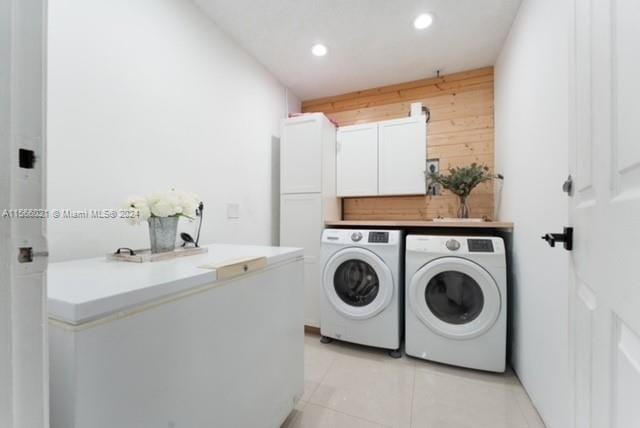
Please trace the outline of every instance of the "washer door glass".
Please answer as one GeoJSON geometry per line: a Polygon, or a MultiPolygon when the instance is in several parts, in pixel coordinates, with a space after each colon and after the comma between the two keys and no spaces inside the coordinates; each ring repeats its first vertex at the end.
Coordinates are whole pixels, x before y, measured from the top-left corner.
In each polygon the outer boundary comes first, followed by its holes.
{"type": "Polygon", "coordinates": [[[322,277],[322,286],[326,302],[343,317],[360,320],[368,319],[376,315],[389,306],[396,286],[390,269],[381,258],[371,251],[357,247],[348,247],[337,252],[329,258],[324,267],[322,277]]]}
{"type": "Polygon", "coordinates": [[[339,265],[335,272],[333,281],[336,293],[342,301],[349,305],[358,307],[365,306],[373,302],[378,294],[380,285],[378,276],[372,266],[363,260],[352,259],[346,261],[339,265]]]}
{"type": "Polygon", "coordinates": [[[452,257],[442,257],[425,264],[412,277],[407,288],[407,296],[411,309],[424,325],[440,335],[454,339],[468,339],[476,337],[488,331],[495,323],[503,307],[501,294],[497,284],[491,275],[481,266],[467,259],[452,257]]]}
{"type": "Polygon", "coordinates": [[[428,283],[425,289],[425,300],[432,313],[439,319],[447,323],[460,325],[468,323],[476,319],[482,311],[484,304],[484,295],[480,286],[473,278],[461,272],[455,271],[445,271],[434,276],[428,283]]]}

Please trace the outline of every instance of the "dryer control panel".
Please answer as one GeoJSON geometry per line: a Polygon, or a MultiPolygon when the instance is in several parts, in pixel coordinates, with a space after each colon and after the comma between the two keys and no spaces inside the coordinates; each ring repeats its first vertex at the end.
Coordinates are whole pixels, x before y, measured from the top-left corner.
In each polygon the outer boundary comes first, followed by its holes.
{"type": "Polygon", "coordinates": [[[462,257],[466,254],[472,254],[490,257],[505,254],[505,247],[503,239],[499,237],[465,236],[416,235],[408,235],[406,239],[406,250],[424,253],[455,255],[462,257]]]}

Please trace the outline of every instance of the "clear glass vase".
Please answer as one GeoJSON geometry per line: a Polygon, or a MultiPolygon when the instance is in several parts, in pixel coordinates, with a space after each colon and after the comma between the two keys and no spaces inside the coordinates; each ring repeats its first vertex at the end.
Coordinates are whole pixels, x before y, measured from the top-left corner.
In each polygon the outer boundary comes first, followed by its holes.
{"type": "Polygon", "coordinates": [[[460,197],[459,200],[459,204],[457,212],[457,217],[463,219],[469,218],[469,208],[467,204],[467,198],[465,197],[460,197]]]}
{"type": "Polygon", "coordinates": [[[175,247],[177,232],[177,228],[179,217],[177,216],[172,216],[168,217],[151,217],[148,219],[151,248],[151,253],[153,254],[173,251],[175,247]]]}

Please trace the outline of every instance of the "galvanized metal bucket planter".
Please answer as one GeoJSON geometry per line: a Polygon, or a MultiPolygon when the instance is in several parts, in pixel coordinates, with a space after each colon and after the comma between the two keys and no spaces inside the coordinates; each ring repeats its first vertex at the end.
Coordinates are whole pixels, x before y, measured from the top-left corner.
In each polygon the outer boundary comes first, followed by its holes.
{"type": "Polygon", "coordinates": [[[171,216],[169,217],[151,217],[148,219],[151,250],[153,254],[173,251],[175,247],[179,217],[177,216],[171,216]]]}

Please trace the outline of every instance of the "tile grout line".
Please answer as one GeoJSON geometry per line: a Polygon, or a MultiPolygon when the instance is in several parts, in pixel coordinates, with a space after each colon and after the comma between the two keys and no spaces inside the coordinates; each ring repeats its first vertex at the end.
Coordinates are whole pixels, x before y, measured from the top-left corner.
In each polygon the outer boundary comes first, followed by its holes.
{"type": "Polygon", "coordinates": [[[326,377],[338,358],[343,355],[339,353],[334,350],[329,351],[333,354],[333,359],[318,384],[314,390],[313,394],[310,394],[308,403],[326,409],[343,414],[344,415],[358,419],[378,425],[385,426],[373,421],[368,420],[345,412],[320,404],[311,402],[311,399],[317,388],[319,388],[324,381],[326,377]]]}
{"type": "MultiPolygon", "coordinates": [[[[322,377],[317,384],[312,393],[310,393],[308,401],[305,404],[305,409],[307,405],[312,405],[344,415],[353,418],[377,425],[381,427],[392,428],[387,425],[383,424],[344,412],[324,405],[312,402],[311,399],[316,391],[324,381],[326,377],[331,369],[335,364],[340,354],[332,350],[330,351],[333,356],[333,358],[322,377]]],[[[302,417],[302,414],[296,416],[292,422],[296,420],[298,417],[302,417]]],[[[303,408],[301,413],[304,412],[304,408],[303,408]]]]}
{"type": "MultiPolygon", "coordinates": [[[[538,410],[531,399],[526,389],[522,383],[516,372],[512,369],[522,389],[522,394],[529,404],[534,412],[537,419],[542,423],[543,427],[547,426],[546,422],[543,419],[538,410]]],[[[517,399],[518,405],[522,413],[524,413],[526,423],[527,423],[528,427],[533,428],[537,428],[531,426],[529,419],[526,414],[520,399],[517,399]]]]}
{"type": "Polygon", "coordinates": [[[339,410],[329,407],[325,405],[314,403],[307,403],[315,406],[320,407],[324,409],[332,411],[346,416],[373,424],[378,426],[387,428],[391,428],[389,425],[383,424],[376,421],[371,420],[363,418],[362,417],[347,413],[341,410],[339,410]]]}
{"type": "MultiPolygon", "coordinates": [[[[423,374],[438,376],[442,378],[455,377],[457,381],[465,382],[492,389],[492,390],[510,393],[515,393],[521,397],[515,396],[514,398],[519,412],[527,427],[532,428],[537,428],[532,426],[523,407],[522,399],[527,399],[536,412],[537,412],[523,386],[518,379],[518,387],[517,389],[511,386],[503,385],[497,385],[487,384],[480,380],[474,379],[461,378],[450,374],[437,372],[426,369],[422,369],[423,374]]],[[[415,399],[415,382],[414,384],[414,398],[412,401],[412,417],[413,415],[413,402],[415,399]]],[[[416,367],[416,377],[418,370],[416,367]]],[[[411,423],[413,422],[411,418],[411,423]]]]}
{"type": "MultiPolygon", "coordinates": [[[[420,367],[417,361],[413,361],[412,364],[401,364],[393,367],[405,370],[410,367],[413,372],[412,381],[410,402],[409,415],[409,426],[413,428],[413,419],[416,396],[416,386],[418,371],[420,369],[421,375],[432,376],[442,379],[446,379],[459,381],[473,385],[504,393],[513,393],[520,415],[527,427],[532,428],[537,425],[528,417],[528,413],[525,407],[528,403],[523,400],[527,400],[532,405],[526,391],[515,373],[511,376],[497,379],[502,383],[492,383],[492,379],[472,378],[463,376],[464,372],[459,374],[442,372],[425,367],[420,367]]],[[[360,359],[358,355],[352,355],[349,351],[345,353],[333,349],[329,350],[333,357],[318,383],[310,394],[307,403],[328,410],[359,420],[381,426],[389,426],[384,423],[368,419],[359,415],[352,414],[347,411],[336,409],[325,403],[312,402],[311,398],[317,393],[319,387],[324,384],[329,373],[336,365],[339,358],[350,359],[360,359]]],[[[366,358],[366,362],[376,366],[389,364],[384,360],[366,358]]]]}
{"type": "MultiPolygon", "coordinates": [[[[526,423],[529,428],[538,428],[533,426],[532,426],[523,406],[521,398],[516,397],[516,401],[522,415],[526,423]]],[[[538,412],[530,398],[526,392],[525,390],[524,392],[524,397],[530,404],[537,417],[542,421],[544,427],[546,425],[540,416],[538,412]]]]}
{"type": "Polygon", "coordinates": [[[320,386],[324,381],[330,370],[333,366],[334,365],[338,355],[333,351],[329,351],[333,356],[333,357],[325,372],[315,387],[312,392],[310,392],[307,402],[307,403],[316,404],[311,401],[312,397],[320,386]]]}
{"type": "Polygon", "coordinates": [[[409,428],[413,428],[413,415],[415,396],[415,389],[417,377],[417,365],[416,367],[414,363],[414,368],[413,381],[411,399],[411,406],[409,418],[409,428]]]}
{"type": "Polygon", "coordinates": [[[516,398],[516,403],[521,414],[528,428],[533,428],[530,423],[529,420],[529,419],[525,413],[520,402],[520,399],[516,398]]]}
{"type": "Polygon", "coordinates": [[[458,376],[454,374],[443,373],[426,369],[420,369],[416,368],[416,370],[420,370],[427,373],[442,377],[452,377],[458,380],[472,383],[477,385],[486,386],[493,389],[500,390],[505,390],[513,392],[526,392],[523,386],[518,379],[518,385],[500,385],[492,384],[487,381],[482,380],[463,377],[458,376]]]}
{"type": "MultiPolygon", "coordinates": [[[[347,416],[370,423],[383,427],[391,428],[393,427],[380,422],[371,420],[336,409],[323,404],[317,403],[311,401],[312,394],[311,394],[307,403],[316,406],[347,416]]],[[[320,386],[339,357],[359,359],[358,357],[353,355],[347,355],[334,351],[330,351],[336,355],[314,391],[315,392],[320,386]]],[[[402,369],[411,368],[413,372],[412,396],[411,400],[413,404],[413,393],[415,390],[415,382],[416,368],[414,363],[410,365],[399,365],[398,368],[402,369]]],[[[386,363],[382,360],[379,361],[375,360],[367,360],[367,363],[371,363],[375,365],[383,365],[386,363]]],[[[409,416],[411,422],[411,412],[409,416]]]]}

